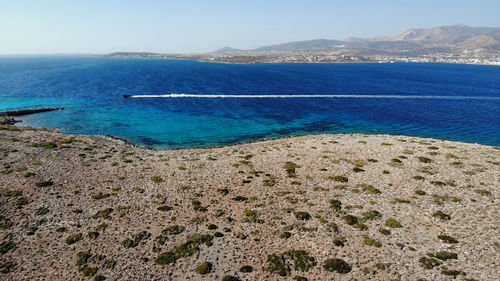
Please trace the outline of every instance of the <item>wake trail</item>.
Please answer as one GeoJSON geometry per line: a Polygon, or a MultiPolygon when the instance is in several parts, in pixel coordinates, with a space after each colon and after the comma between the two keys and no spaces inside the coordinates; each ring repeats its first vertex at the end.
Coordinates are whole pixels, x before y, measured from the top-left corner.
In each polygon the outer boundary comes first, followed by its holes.
{"type": "Polygon", "coordinates": [[[242,98],[246,99],[265,98],[347,98],[370,99],[437,99],[460,100],[500,100],[500,97],[482,96],[451,96],[429,95],[422,96],[418,95],[363,95],[357,94],[353,95],[341,94],[303,94],[281,95],[266,95],[258,94],[254,95],[244,94],[147,94],[145,95],[123,95],[127,98],[242,98]]]}

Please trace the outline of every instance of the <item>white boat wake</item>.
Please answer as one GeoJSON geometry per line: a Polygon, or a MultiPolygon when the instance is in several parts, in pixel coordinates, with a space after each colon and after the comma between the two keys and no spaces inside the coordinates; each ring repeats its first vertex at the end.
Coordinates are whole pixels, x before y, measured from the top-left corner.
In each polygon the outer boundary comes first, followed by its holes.
{"type": "Polygon", "coordinates": [[[500,97],[480,96],[449,96],[429,95],[425,96],[413,95],[361,95],[331,94],[303,94],[281,95],[265,95],[259,94],[253,95],[243,94],[237,95],[239,94],[165,94],[159,95],[155,94],[147,95],[123,95],[127,98],[347,98],[392,99],[439,99],[462,100],[500,100],[500,97]]]}

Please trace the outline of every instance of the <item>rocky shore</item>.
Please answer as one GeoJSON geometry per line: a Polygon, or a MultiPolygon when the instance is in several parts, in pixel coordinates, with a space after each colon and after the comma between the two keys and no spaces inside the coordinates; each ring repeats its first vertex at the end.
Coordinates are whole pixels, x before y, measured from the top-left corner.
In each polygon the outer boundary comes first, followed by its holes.
{"type": "Polygon", "coordinates": [[[0,280],[430,280],[500,280],[500,254],[500,148],[481,145],[415,137],[380,135],[315,135],[264,141],[218,148],[157,151],[129,144],[118,139],[102,136],[64,135],[47,129],[0,125],[0,280]]]}

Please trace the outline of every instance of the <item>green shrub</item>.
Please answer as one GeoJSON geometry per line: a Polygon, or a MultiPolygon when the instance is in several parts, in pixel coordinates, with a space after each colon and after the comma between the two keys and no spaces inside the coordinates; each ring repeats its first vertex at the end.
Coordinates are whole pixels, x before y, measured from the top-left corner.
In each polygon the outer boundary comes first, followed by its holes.
{"type": "Polygon", "coordinates": [[[92,276],[96,274],[98,269],[95,267],[86,266],[86,267],[81,270],[82,274],[85,276],[92,276]]]}
{"type": "Polygon", "coordinates": [[[97,219],[101,218],[105,219],[109,219],[112,217],[108,216],[113,212],[114,209],[112,208],[108,208],[103,210],[97,212],[97,213],[92,216],[93,219],[97,219]]]}
{"type": "Polygon", "coordinates": [[[245,266],[240,267],[239,271],[245,273],[249,273],[253,271],[253,267],[249,265],[245,265],[245,266]]]}
{"type": "Polygon", "coordinates": [[[380,194],[381,192],[380,190],[376,188],[371,185],[365,184],[360,184],[356,185],[357,188],[361,188],[364,192],[374,194],[380,194]]]}
{"type": "Polygon", "coordinates": [[[450,252],[446,251],[438,251],[440,252],[436,252],[433,256],[434,257],[441,260],[445,261],[449,259],[457,259],[458,256],[457,253],[450,252]]]}
{"type": "Polygon", "coordinates": [[[160,265],[164,265],[174,263],[177,259],[174,253],[170,251],[169,252],[161,253],[155,260],[156,263],[160,265]]]}
{"type": "Polygon", "coordinates": [[[212,263],[206,261],[196,267],[195,271],[199,274],[204,275],[210,273],[212,271],[213,265],[212,263]]]}
{"type": "Polygon", "coordinates": [[[283,239],[287,239],[291,237],[293,235],[289,232],[284,232],[280,234],[279,237],[279,238],[283,239]]]}
{"type": "Polygon", "coordinates": [[[394,198],[394,201],[392,202],[397,203],[410,203],[410,201],[406,199],[398,198],[394,198]]]}
{"type": "Polygon", "coordinates": [[[343,217],[344,221],[349,225],[354,225],[358,223],[358,218],[355,216],[351,215],[347,215],[343,217]]]}
{"type": "Polygon", "coordinates": [[[381,228],[380,227],[379,231],[381,234],[386,235],[390,235],[391,233],[391,231],[387,229],[381,228]]]}
{"type": "Polygon", "coordinates": [[[441,211],[436,211],[436,212],[432,214],[432,216],[438,218],[442,220],[449,220],[452,218],[449,215],[441,211]]]}
{"type": "Polygon", "coordinates": [[[381,213],[375,210],[371,210],[366,212],[361,213],[361,220],[363,221],[372,220],[381,217],[381,213]]]}
{"type": "Polygon", "coordinates": [[[450,276],[454,276],[452,277],[455,278],[459,275],[465,275],[465,273],[463,271],[459,270],[454,270],[444,269],[440,272],[444,275],[450,276]]]}
{"type": "Polygon", "coordinates": [[[78,233],[73,235],[72,235],[66,238],[65,242],[69,245],[73,244],[81,240],[83,236],[82,233],[78,233]]]}
{"type": "Polygon", "coordinates": [[[183,226],[175,225],[174,225],[166,227],[163,231],[162,229],[162,234],[169,235],[177,235],[181,233],[185,230],[185,227],[183,226]]]}
{"type": "Polygon", "coordinates": [[[95,200],[98,200],[106,198],[110,196],[110,194],[104,194],[100,192],[99,193],[92,195],[91,198],[95,200]]]}
{"type": "Polygon", "coordinates": [[[157,207],[157,210],[162,211],[169,211],[173,209],[173,208],[167,205],[165,205],[157,207]]]}
{"type": "Polygon", "coordinates": [[[432,161],[432,160],[426,157],[424,157],[420,156],[419,158],[418,156],[418,160],[423,163],[431,163],[432,161]]]}
{"type": "Polygon", "coordinates": [[[347,177],[338,175],[339,176],[330,176],[329,178],[332,180],[339,182],[348,182],[348,178],[347,177]]]}
{"type": "Polygon", "coordinates": [[[434,258],[430,257],[421,257],[419,260],[419,261],[421,265],[424,269],[431,269],[435,267],[440,265],[441,263],[440,261],[434,258]]]}
{"type": "Polygon", "coordinates": [[[164,181],[164,179],[158,176],[153,176],[149,179],[155,183],[159,183],[164,181]]]}
{"type": "Polygon", "coordinates": [[[296,219],[301,220],[309,220],[311,217],[309,213],[308,212],[300,211],[299,212],[295,212],[294,214],[296,218],[296,219]]]}
{"type": "Polygon", "coordinates": [[[88,231],[88,236],[90,240],[98,239],[96,238],[99,236],[99,232],[93,231],[89,232],[88,231]]]}
{"type": "Polygon", "coordinates": [[[257,212],[253,210],[245,209],[243,212],[243,213],[245,217],[243,221],[245,222],[254,223],[263,223],[263,221],[259,219],[258,218],[258,214],[257,212]]]}
{"type": "Polygon", "coordinates": [[[459,243],[458,242],[458,240],[450,236],[446,235],[438,235],[438,238],[446,243],[453,244],[459,243]]]}
{"type": "Polygon", "coordinates": [[[363,238],[363,243],[367,245],[377,247],[381,247],[382,245],[383,244],[379,241],[373,239],[368,236],[364,235],[363,238]]]}
{"type": "Polygon", "coordinates": [[[2,241],[0,244],[0,255],[3,255],[12,249],[14,249],[16,245],[15,244],[14,242],[10,241],[2,241]]]}
{"type": "Polygon", "coordinates": [[[323,265],[324,269],[331,272],[335,271],[339,273],[344,274],[349,273],[352,269],[350,265],[342,259],[334,258],[333,259],[329,259],[325,260],[323,265]]]}
{"type": "Polygon", "coordinates": [[[76,255],[76,265],[79,267],[86,264],[88,260],[91,256],[90,252],[88,251],[84,251],[86,252],[78,252],[76,255]]]}
{"type": "Polygon", "coordinates": [[[296,177],[296,168],[300,168],[301,167],[292,162],[286,162],[284,166],[283,167],[286,171],[288,175],[288,177],[293,178],[291,177],[296,177]]]}
{"type": "Polygon", "coordinates": [[[330,199],[330,208],[335,211],[340,211],[342,208],[342,203],[341,201],[336,199],[332,199],[331,201],[330,199]]]}
{"type": "Polygon", "coordinates": [[[53,181],[49,180],[48,181],[44,181],[38,182],[36,184],[37,187],[48,187],[53,185],[54,184],[53,181]]]}
{"type": "Polygon", "coordinates": [[[418,195],[423,196],[427,194],[425,191],[421,190],[417,190],[414,192],[418,195]]]}
{"type": "Polygon", "coordinates": [[[402,226],[400,222],[395,219],[391,218],[387,220],[386,221],[385,225],[388,227],[393,228],[401,228],[402,226]]]}
{"type": "Polygon", "coordinates": [[[101,275],[97,275],[94,277],[94,281],[103,281],[107,278],[105,276],[101,275]]]}
{"type": "Polygon", "coordinates": [[[338,236],[334,238],[333,242],[335,246],[337,246],[344,247],[347,240],[345,237],[341,236],[338,236]]]}
{"type": "Polygon", "coordinates": [[[44,215],[48,213],[49,213],[49,209],[45,207],[40,207],[42,208],[39,208],[36,210],[35,215],[43,216],[44,215]]]}

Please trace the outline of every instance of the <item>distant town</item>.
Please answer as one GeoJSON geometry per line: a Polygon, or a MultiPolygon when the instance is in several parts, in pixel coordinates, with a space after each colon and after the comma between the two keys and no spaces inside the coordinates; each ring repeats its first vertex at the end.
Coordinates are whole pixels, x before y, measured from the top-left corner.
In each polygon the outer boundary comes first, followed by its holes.
{"type": "Polygon", "coordinates": [[[171,59],[185,59],[206,62],[213,62],[243,64],[266,63],[337,63],[360,62],[435,62],[473,64],[500,65],[500,28],[490,27],[472,27],[461,24],[427,29],[411,29],[395,36],[368,38],[348,38],[344,40],[332,40],[320,39],[285,43],[260,47],[252,50],[242,50],[226,47],[209,53],[195,54],[166,54],[143,52],[119,52],[105,55],[109,57],[133,57],[171,59]]]}
{"type": "Polygon", "coordinates": [[[213,62],[239,64],[274,63],[335,63],[378,62],[382,63],[399,62],[432,62],[449,63],[472,64],[495,65],[500,65],[500,55],[490,54],[458,53],[442,53],[428,54],[417,56],[392,56],[388,55],[362,56],[346,55],[334,51],[330,52],[289,52],[276,54],[272,53],[250,53],[242,54],[238,53],[206,54],[164,54],[142,53],[115,53],[107,55],[109,57],[150,58],[167,59],[181,59],[194,60],[204,62],[213,62]]]}

